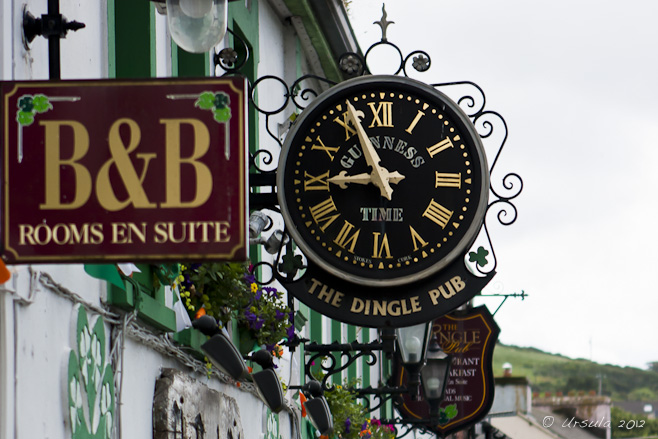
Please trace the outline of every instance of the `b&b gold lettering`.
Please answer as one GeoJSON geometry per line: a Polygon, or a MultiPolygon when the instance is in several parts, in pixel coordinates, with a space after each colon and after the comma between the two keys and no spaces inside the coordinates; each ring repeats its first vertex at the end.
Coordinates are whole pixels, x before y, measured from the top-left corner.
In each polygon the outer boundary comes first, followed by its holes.
{"type": "MultiPolygon", "coordinates": [[[[137,153],[141,139],[141,130],[134,120],[127,118],[119,118],[111,125],[108,135],[108,146],[111,158],[102,165],[94,179],[89,169],[81,162],[90,150],[89,132],[82,123],[71,120],[53,120],[41,121],[45,134],[45,180],[44,202],[38,206],[43,210],[72,210],[85,206],[94,191],[100,205],[108,211],[119,211],[131,205],[138,209],[150,209],[158,207],[157,203],[150,199],[144,188],[144,182],[151,163],[158,158],[156,153],[137,153]],[[74,174],[71,201],[63,201],[61,175],[64,165],[74,174]],[[61,132],[68,129],[72,134],[72,146],[62,145],[61,132]],[[124,188],[117,192],[115,179],[110,177],[114,168],[124,188]],[[143,163],[139,172],[131,158],[132,154],[143,163]],[[62,157],[63,149],[73,150],[69,158],[62,157]],[[125,198],[120,200],[117,194],[126,193],[125,198]],[[128,142],[123,142],[126,133],[128,142]]],[[[207,165],[200,161],[210,149],[210,132],[202,121],[195,119],[159,119],[165,130],[164,161],[164,181],[166,188],[164,201],[159,204],[163,208],[190,208],[202,206],[211,196],[213,185],[212,173],[207,165]],[[191,126],[193,134],[191,154],[187,157],[181,155],[181,129],[183,125],[191,126]],[[186,181],[190,181],[195,190],[191,199],[183,200],[182,189],[185,181],[180,177],[184,169],[186,173],[186,181]]]]}

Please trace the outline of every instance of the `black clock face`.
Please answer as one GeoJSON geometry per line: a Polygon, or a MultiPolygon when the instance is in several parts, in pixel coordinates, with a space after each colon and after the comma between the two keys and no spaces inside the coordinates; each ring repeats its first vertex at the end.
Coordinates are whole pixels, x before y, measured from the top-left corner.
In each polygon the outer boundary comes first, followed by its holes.
{"type": "Polygon", "coordinates": [[[328,272],[353,283],[374,286],[391,286],[408,284],[438,272],[468,249],[480,229],[487,205],[489,180],[485,155],[479,137],[467,116],[452,101],[432,87],[407,78],[384,76],[367,76],[346,81],[321,94],[297,119],[286,139],[280,160],[277,180],[279,199],[284,219],[295,241],[312,261],[328,272]]]}

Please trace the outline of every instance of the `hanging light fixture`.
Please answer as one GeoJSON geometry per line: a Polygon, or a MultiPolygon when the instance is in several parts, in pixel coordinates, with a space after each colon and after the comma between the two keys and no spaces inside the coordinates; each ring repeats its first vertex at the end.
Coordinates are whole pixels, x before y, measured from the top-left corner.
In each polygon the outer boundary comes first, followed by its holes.
{"type": "Polygon", "coordinates": [[[416,398],[419,398],[420,372],[424,365],[432,327],[432,322],[396,329],[396,336],[404,368],[409,374],[409,380],[408,384],[410,389],[415,390],[416,398]]]}
{"type": "MultiPolygon", "coordinates": [[[[168,26],[172,39],[183,50],[194,53],[201,53],[208,52],[223,39],[227,31],[228,15],[228,0],[165,0],[151,0],[160,4],[165,3],[168,26]]],[[[158,8],[162,13],[162,7],[158,8]]]]}
{"type": "Polygon", "coordinates": [[[426,364],[421,370],[422,382],[425,400],[429,401],[430,409],[430,419],[436,419],[439,415],[439,405],[443,397],[449,374],[450,367],[452,362],[452,357],[444,352],[435,340],[433,340],[428,350],[426,364]]]}

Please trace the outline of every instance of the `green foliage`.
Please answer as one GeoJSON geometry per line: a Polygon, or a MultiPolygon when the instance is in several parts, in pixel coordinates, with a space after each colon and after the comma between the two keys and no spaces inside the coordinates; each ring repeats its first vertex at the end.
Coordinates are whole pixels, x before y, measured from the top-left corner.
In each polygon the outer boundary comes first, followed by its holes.
{"type": "Polygon", "coordinates": [[[282,298],[282,293],[271,287],[260,287],[247,263],[191,263],[181,265],[181,274],[178,279],[182,298],[192,320],[201,309],[207,314],[214,317],[225,326],[230,321],[235,320],[240,328],[247,330],[259,345],[265,345],[270,349],[285,337],[293,337],[293,314],[282,298]]]}
{"type": "Polygon", "coordinates": [[[611,417],[612,421],[611,426],[613,439],[622,438],[653,437],[658,434],[658,419],[648,419],[646,416],[638,415],[625,411],[620,408],[613,406],[611,409],[611,417]]]}
{"type": "Polygon", "coordinates": [[[563,356],[551,354],[532,348],[522,348],[497,344],[494,353],[494,374],[498,376],[502,375],[502,364],[509,361],[513,366],[513,376],[526,376],[531,384],[533,391],[540,392],[560,392],[581,391],[588,392],[592,390],[598,391],[600,379],[603,394],[611,397],[615,400],[627,400],[632,399],[630,395],[634,390],[644,388],[650,392],[658,395],[658,372],[629,367],[621,367],[610,365],[603,365],[582,359],[571,359],[563,356]]]}
{"type": "Polygon", "coordinates": [[[361,404],[357,402],[356,394],[352,389],[360,383],[360,380],[355,379],[345,383],[345,386],[337,385],[331,390],[325,392],[325,396],[329,405],[333,418],[335,436],[342,439],[395,439],[394,426],[384,425],[377,419],[370,419],[367,412],[361,404]]]}
{"type": "Polygon", "coordinates": [[[654,390],[648,387],[642,387],[632,390],[628,395],[628,400],[633,401],[654,401],[658,400],[658,393],[654,390]]]}

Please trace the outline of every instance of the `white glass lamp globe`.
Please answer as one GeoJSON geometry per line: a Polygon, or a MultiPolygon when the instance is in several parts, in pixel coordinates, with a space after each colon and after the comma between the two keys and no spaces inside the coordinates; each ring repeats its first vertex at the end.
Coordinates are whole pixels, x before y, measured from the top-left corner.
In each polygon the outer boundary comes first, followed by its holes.
{"type": "Polygon", "coordinates": [[[202,53],[210,51],[213,47],[220,43],[225,35],[227,27],[227,13],[228,9],[227,0],[166,0],[167,17],[169,30],[172,38],[179,47],[186,51],[194,53],[202,53]]]}

